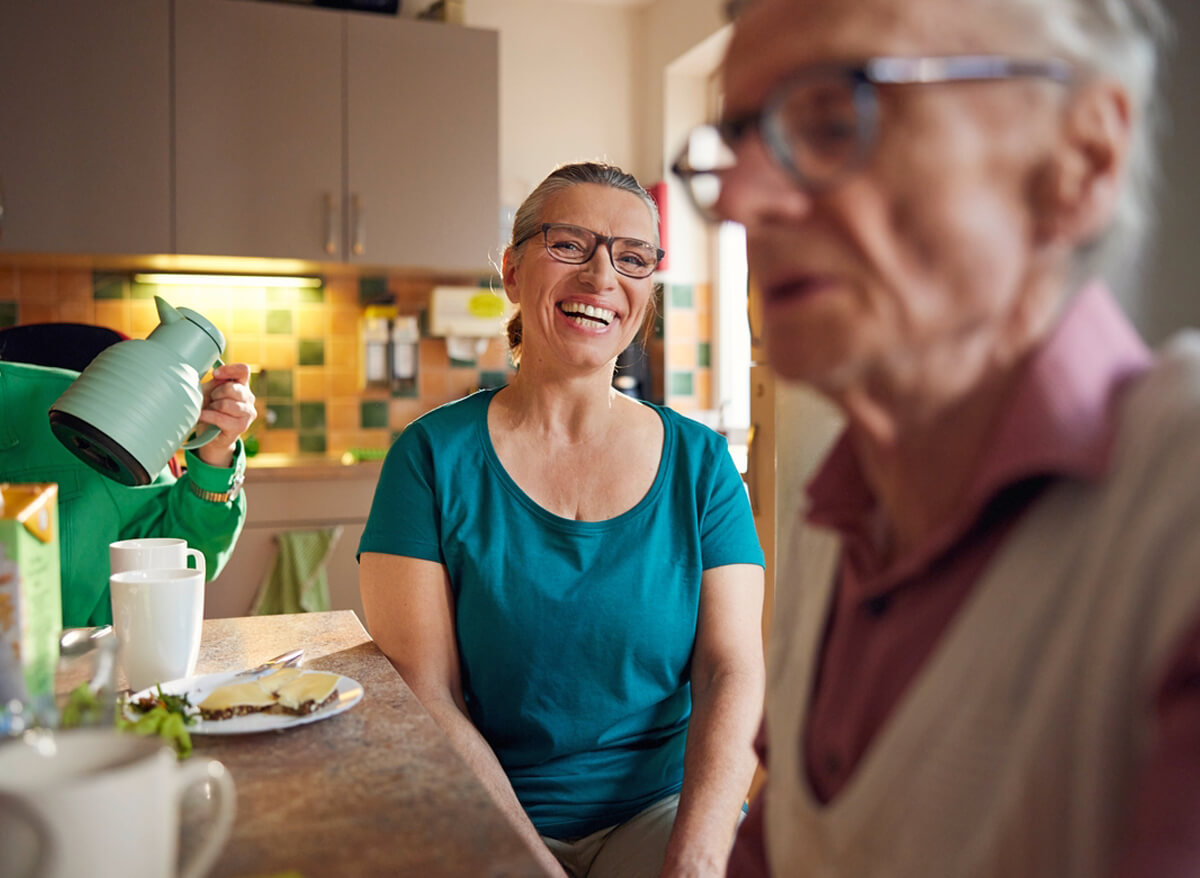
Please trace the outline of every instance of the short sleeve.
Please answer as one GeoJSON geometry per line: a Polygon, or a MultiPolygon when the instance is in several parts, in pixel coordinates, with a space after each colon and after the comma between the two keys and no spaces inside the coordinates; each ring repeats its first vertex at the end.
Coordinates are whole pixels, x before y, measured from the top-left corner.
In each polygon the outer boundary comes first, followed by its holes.
{"type": "Polygon", "coordinates": [[[398,555],[445,563],[440,540],[440,518],[432,440],[420,422],[413,422],[394,442],[385,460],[358,551],[398,555]]]}
{"type": "Polygon", "coordinates": [[[746,563],[765,566],[764,555],[759,542],[746,490],[742,479],[721,437],[717,437],[718,441],[709,447],[709,466],[705,468],[706,477],[702,475],[701,484],[707,479],[708,493],[701,506],[700,532],[703,570],[731,564],[746,563]]]}

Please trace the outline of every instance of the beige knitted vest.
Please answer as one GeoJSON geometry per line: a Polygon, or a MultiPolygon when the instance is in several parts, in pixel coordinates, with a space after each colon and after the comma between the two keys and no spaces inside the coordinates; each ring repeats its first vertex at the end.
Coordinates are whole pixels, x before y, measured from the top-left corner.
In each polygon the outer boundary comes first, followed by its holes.
{"type": "Polygon", "coordinates": [[[768,663],[767,722],[770,758],[765,841],[773,875],[783,878],[938,878],[1101,878],[1110,868],[1128,812],[1132,782],[1154,738],[1153,696],[1173,647],[1200,612],[1200,336],[1181,337],[1167,349],[1157,367],[1126,394],[1111,475],[1100,485],[1059,484],[1038,501],[1013,532],[862,759],[849,783],[826,808],[812,797],[801,758],[800,735],[810,697],[815,655],[830,604],[837,538],[803,526],[782,565],[768,663]]]}

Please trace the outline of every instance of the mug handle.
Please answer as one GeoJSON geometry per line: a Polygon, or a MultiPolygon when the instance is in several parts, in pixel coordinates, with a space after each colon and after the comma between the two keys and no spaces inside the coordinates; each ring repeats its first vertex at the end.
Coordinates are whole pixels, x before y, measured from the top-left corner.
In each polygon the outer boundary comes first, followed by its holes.
{"type": "MultiPolygon", "coordinates": [[[[201,447],[216,438],[220,431],[220,428],[213,424],[207,424],[199,430],[194,430],[190,437],[180,446],[184,449],[193,449],[201,447]]],[[[213,364],[213,368],[219,367],[224,365],[223,361],[218,357],[213,364]]]]}
{"type": "Polygon", "coordinates": [[[189,547],[185,549],[185,555],[195,559],[196,563],[196,569],[202,573],[202,577],[207,583],[206,566],[206,561],[203,553],[197,549],[189,547]]]}
{"type": "Polygon", "coordinates": [[[27,874],[22,878],[50,878],[58,864],[59,854],[56,839],[50,827],[42,817],[19,796],[0,792],[0,813],[12,816],[32,829],[37,843],[37,858],[32,872],[27,874]]]}
{"type": "Polygon", "coordinates": [[[182,865],[178,878],[203,878],[212,866],[228,838],[236,811],[236,794],[233,781],[223,764],[215,760],[188,762],[179,766],[177,785],[177,799],[181,802],[185,791],[196,784],[210,783],[215,793],[213,800],[216,813],[210,817],[211,825],[190,859],[182,865]]]}

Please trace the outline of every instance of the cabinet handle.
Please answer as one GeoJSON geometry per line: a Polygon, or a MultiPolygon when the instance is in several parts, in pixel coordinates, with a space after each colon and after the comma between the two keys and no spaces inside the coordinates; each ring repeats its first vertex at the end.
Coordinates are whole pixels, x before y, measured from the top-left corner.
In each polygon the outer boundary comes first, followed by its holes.
{"type": "Polygon", "coordinates": [[[355,192],[351,197],[351,209],[353,233],[352,249],[353,255],[362,255],[365,251],[365,220],[359,195],[355,192]]]}
{"type": "Polygon", "coordinates": [[[325,253],[332,256],[336,254],[337,247],[336,238],[337,222],[333,198],[331,194],[327,192],[324,196],[325,218],[325,236],[324,249],[325,253]]]}

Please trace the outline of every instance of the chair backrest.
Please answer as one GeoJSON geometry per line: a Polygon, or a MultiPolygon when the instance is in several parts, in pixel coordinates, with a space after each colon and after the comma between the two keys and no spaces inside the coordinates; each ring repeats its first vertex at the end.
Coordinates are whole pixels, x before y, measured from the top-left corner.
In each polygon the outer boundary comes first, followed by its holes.
{"type": "Polygon", "coordinates": [[[113,344],[128,338],[121,333],[105,327],[79,323],[42,323],[19,325],[0,329],[0,360],[83,371],[96,355],[113,344]]]}

